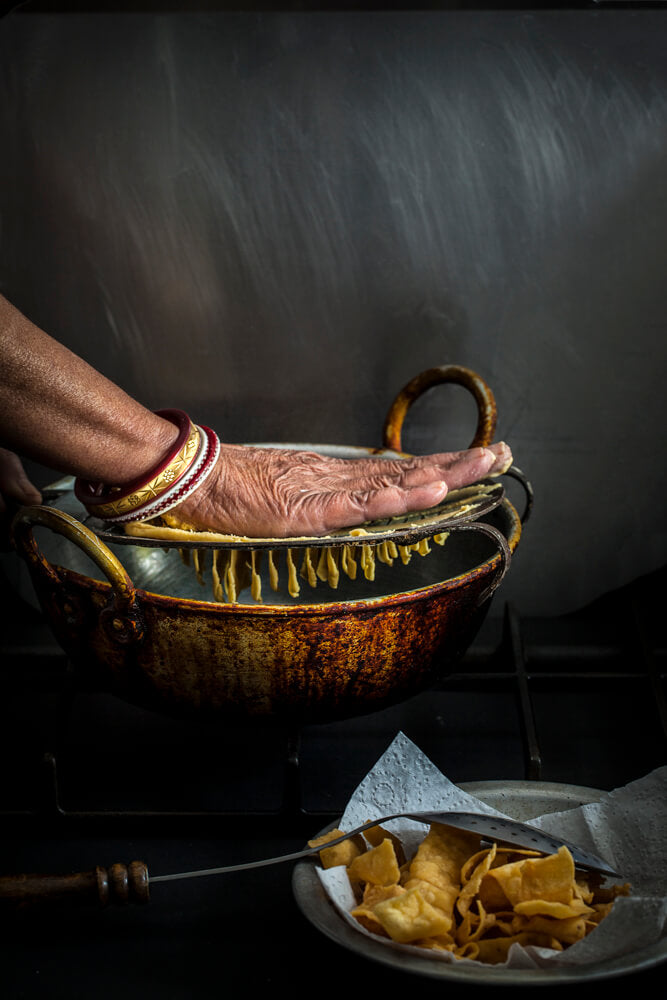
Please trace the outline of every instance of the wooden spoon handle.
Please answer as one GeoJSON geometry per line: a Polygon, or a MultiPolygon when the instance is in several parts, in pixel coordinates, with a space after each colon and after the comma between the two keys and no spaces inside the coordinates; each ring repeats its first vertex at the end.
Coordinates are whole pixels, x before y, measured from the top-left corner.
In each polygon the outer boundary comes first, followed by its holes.
{"type": "Polygon", "coordinates": [[[22,904],[43,901],[59,901],[96,902],[102,906],[112,904],[145,903],[149,902],[149,879],[147,866],[143,862],[135,861],[128,865],[117,863],[107,868],[98,866],[92,871],[64,875],[42,874],[21,874],[0,876],[0,903],[22,904]]]}

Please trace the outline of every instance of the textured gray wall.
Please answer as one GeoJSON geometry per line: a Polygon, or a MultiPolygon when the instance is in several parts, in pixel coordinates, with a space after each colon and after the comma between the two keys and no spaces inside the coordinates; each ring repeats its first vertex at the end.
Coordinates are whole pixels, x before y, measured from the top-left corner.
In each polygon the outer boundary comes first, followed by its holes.
{"type": "MultiPolygon", "coordinates": [[[[448,362],[472,366],[497,392],[500,432],[535,485],[536,507],[503,593],[528,614],[561,613],[666,562],[664,382],[667,321],[667,19],[663,10],[556,13],[469,13],[10,15],[0,22],[0,290],[34,320],[151,407],[178,405],[231,441],[271,440],[379,444],[383,417],[396,391],[421,369],[448,362]]],[[[472,406],[460,389],[429,392],[410,412],[404,446],[414,451],[467,446],[474,424],[472,406]]]]}

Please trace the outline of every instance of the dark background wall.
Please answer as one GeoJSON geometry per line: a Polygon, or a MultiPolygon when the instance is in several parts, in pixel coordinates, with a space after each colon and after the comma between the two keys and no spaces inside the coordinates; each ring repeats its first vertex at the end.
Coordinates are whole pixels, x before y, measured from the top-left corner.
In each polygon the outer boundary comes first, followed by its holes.
{"type": "MultiPolygon", "coordinates": [[[[380,444],[382,421],[393,396],[417,371],[442,363],[468,364],[486,378],[498,396],[499,436],[507,439],[536,490],[536,507],[503,593],[529,615],[565,612],[666,562],[664,386],[667,324],[667,11],[614,9],[594,11],[499,11],[61,14],[15,12],[0,20],[0,290],[33,320],[151,407],[180,406],[231,440],[380,444]]],[[[474,429],[474,408],[461,389],[435,389],[411,410],[403,446],[412,451],[465,447],[474,429]]],[[[42,485],[54,477],[37,469],[42,485]]]]}

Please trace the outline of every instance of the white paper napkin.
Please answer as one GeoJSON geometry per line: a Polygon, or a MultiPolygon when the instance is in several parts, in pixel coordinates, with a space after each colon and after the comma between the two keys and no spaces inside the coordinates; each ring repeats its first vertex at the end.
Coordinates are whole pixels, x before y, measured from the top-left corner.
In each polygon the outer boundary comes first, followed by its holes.
{"type": "MultiPolygon", "coordinates": [[[[601,801],[530,820],[531,824],[582,847],[605,859],[632,884],[632,896],[618,898],[609,914],[591,934],[563,951],[513,945],[504,966],[512,968],[528,968],[595,963],[620,957],[667,938],[667,767],[663,767],[638,780],[603,796],[601,801]]],[[[492,815],[504,815],[450,782],[404,733],[400,733],[355,790],[338,825],[343,830],[350,830],[370,820],[394,813],[447,810],[479,812],[492,815]]],[[[371,934],[348,914],[355,902],[344,867],[317,871],[326,892],[343,917],[361,934],[371,934]]],[[[407,857],[413,855],[428,827],[409,820],[394,820],[384,826],[400,837],[407,857]]],[[[450,953],[398,944],[370,935],[390,948],[404,949],[435,961],[453,961],[479,965],[471,960],[454,958],[450,953]]]]}

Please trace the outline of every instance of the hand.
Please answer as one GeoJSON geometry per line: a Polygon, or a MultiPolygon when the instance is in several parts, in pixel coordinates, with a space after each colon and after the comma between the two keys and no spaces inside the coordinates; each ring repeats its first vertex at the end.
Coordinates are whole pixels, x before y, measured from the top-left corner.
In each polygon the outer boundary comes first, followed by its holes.
{"type": "Polygon", "coordinates": [[[256,537],[321,536],[339,528],[352,527],[369,520],[407,514],[434,506],[443,500],[448,491],[505,471],[513,461],[511,451],[504,442],[484,448],[405,459],[342,459],[326,457],[313,452],[228,445],[222,445],[220,457],[211,475],[192,496],[164,516],[167,521],[179,526],[256,537]]]}
{"type": "Polygon", "coordinates": [[[0,513],[5,513],[9,504],[13,502],[26,505],[41,503],[41,495],[39,491],[30,481],[27,476],[21,461],[17,455],[10,451],[0,448],[0,513]]]}

